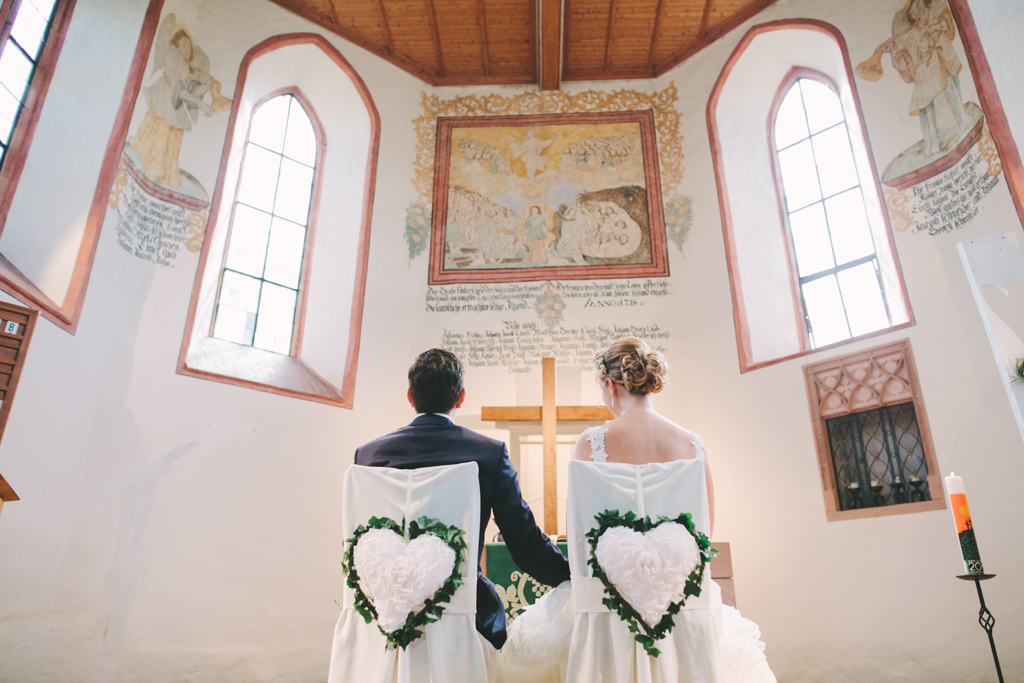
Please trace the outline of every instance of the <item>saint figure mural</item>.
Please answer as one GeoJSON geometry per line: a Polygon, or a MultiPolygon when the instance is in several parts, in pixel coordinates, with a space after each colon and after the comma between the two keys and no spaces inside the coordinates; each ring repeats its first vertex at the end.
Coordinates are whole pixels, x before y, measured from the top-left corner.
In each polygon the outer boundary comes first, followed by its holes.
{"type": "Polygon", "coordinates": [[[882,173],[883,182],[891,181],[925,167],[957,150],[961,143],[971,137],[971,142],[961,148],[960,157],[980,134],[982,111],[975,103],[964,103],[959,81],[962,65],[953,43],[956,36],[956,25],[947,0],[906,0],[904,7],[894,14],[891,37],[878,46],[870,58],[858,65],[855,73],[866,80],[877,81],[883,76],[881,56],[889,53],[894,68],[905,82],[913,85],[909,108],[911,116],[918,116],[923,139],[902,153],[882,173]]]}
{"type": "Polygon", "coordinates": [[[180,170],[179,155],[184,132],[190,130],[200,114],[207,116],[230,109],[232,100],[221,95],[219,82],[209,74],[210,61],[207,55],[194,41],[189,29],[178,23],[174,14],[169,14],[162,20],[155,39],[151,76],[160,72],[160,78],[142,90],[149,109],[135,134],[129,140],[124,151],[134,165],[140,166],[147,179],[159,185],[192,196],[200,192],[205,199],[205,193],[192,176],[180,170]],[[196,185],[196,187],[182,187],[183,183],[196,185]],[[211,102],[205,101],[208,94],[211,102]]]}

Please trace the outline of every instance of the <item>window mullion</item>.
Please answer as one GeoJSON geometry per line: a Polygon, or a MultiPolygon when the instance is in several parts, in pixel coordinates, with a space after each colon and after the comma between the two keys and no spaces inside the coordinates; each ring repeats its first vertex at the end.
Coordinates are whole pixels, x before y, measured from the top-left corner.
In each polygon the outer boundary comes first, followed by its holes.
{"type": "Polygon", "coordinates": [[[877,253],[875,257],[874,269],[880,292],[887,319],[890,325],[892,324],[892,317],[890,313],[889,304],[886,296],[884,284],[880,272],[880,265],[877,259],[877,253]]]}
{"type": "Polygon", "coordinates": [[[837,265],[838,261],[836,256],[830,228],[828,220],[828,216],[824,202],[824,194],[814,146],[814,139],[815,135],[810,134],[811,128],[805,100],[802,90],[802,79],[797,81],[797,87],[801,87],[801,104],[809,135],[808,139],[815,169],[815,176],[818,183],[819,195],[821,199],[823,214],[824,215],[829,238],[830,248],[833,258],[833,263],[837,265]]]}
{"type": "MultiPolygon", "coordinates": [[[[269,257],[269,248],[274,226],[274,218],[276,218],[276,199],[279,192],[284,156],[283,152],[287,137],[288,125],[290,118],[291,102],[292,98],[289,95],[289,101],[284,126],[284,134],[282,140],[282,152],[279,156],[279,166],[272,204],[271,215],[271,220],[267,235],[267,244],[265,249],[263,270],[262,270],[260,279],[261,283],[260,290],[260,295],[257,305],[256,317],[254,321],[253,338],[253,346],[255,346],[255,335],[258,325],[260,314],[260,310],[259,305],[262,299],[263,287],[267,284],[266,275],[267,262],[269,257]]],[[[294,313],[293,315],[293,328],[294,326],[294,313]]],[[[291,351],[290,344],[289,351],[291,351]]]]}
{"type": "Polygon", "coordinates": [[[877,258],[876,254],[870,254],[835,267],[805,276],[799,278],[799,283],[802,285],[827,276],[837,274],[841,272],[869,262],[877,258]]]}
{"type": "Polygon", "coordinates": [[[870,507],[870,476],[867,470],[867,452],[864,444],[862,428],[858,412],[849,414],[850,428],[854,448],[855,470],[857,474],[862,507],[870,507]]]}
{"type": "Polygon", "coordinates": [[[3,26],[0,32],[0,57],[2,57],[3,52],[10,40],[10,34],[12,30],[23,0],[4,0],[3,6],[0,10],[3,14],[3,26]]]}

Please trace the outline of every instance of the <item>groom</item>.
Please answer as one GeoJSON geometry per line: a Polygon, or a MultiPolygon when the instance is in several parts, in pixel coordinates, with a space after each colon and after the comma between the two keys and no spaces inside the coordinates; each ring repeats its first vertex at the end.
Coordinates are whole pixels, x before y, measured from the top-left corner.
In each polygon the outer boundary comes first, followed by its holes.
{"type": "MultiPolygon", "coordinates": [[[[523,500],[515,472],[505,444],[455,425],[451,417],[465,399],[463,366],[454,355],[442,349],[431,349],[421,354],[410,366],[408,398],[418,414],[411,424],[365,444],[356,450],[355,461],[357,465],[411,469],[476,461],[478,465],[481,508],[479,548],[483,549],[485,529],[492,513],[516,565],[542,583],[555,586],[571,577],[567,561],[536,524],[531,510],[523,500]]],[[[496,649],[500,649],[507,639],[506,622],[503,605],[493,585],[480,571],[478,555],[477,604],[476,628],[496,649]]]]}

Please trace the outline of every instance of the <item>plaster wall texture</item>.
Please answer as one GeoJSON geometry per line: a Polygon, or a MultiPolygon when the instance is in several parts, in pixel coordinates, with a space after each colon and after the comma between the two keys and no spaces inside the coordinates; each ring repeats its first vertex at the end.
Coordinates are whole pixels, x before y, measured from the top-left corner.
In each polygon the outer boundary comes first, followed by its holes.
{"type": "MultiPolygon", "coordinates": [[[[326,35],[365,80],[381,115],[382,131],[355,402],[352,411],[174,374],[198,256],[182,251],[171,268],[141,261],[117,246],[110,218],[103,229],[78,331],[74,337],[43,321],[38,326],[0,451],[0,468],[24,500],[4,507],[0,531],[0,680],[19,681],[305,681],[325,678],[341,583],[340,483],[356,446],[413,418],[405,399],[407,363],[417,352],[439,343],[444,330],[492,329],[508,318],[535,321],[534,312],[443,314],[425,312],[427,257],[408,261],[404,235],[405,207],[419,199],[411,181],[421,92],[443,96],[524,93],[515,87],[432,88],[337,36],[326,35]]],[[[990,661],[972,588],[952,578],[962,571],[949,511],[827,523],[800,366],[904,337],[913,345],[940,466],[964,476],[986,567],[1000,576],[986,586],[1009,681],[1024,669],[1024,528],[1015,503],[1024,468],[1024,451],[955,248],[959,240],[1021,230],[1004,180],[983,202],[981,215],[959,231],[935,236],[902,232],[895,238],[917,324],[909,329],[740,374],[722,230],[705,117],[707,99],[723,64],[748,27],[785,17],[821,19],[842,30],[855,65],[885,39],[897,1],[842,2],[783,0],[656,81],[564,85],[566,91],[679,88],[685,173],[681,193],[693,198],[694,223],[682,251],[670,245],[671,295],[622,313],[571,307],[566,325],[660,324],[672,337],[662,341],[673,367],[672,384],[656,401],[661,412],[703,435],[716,476],[716,538],[732,542],[740,608],[760,625],[779,680],[989,681],[990,661]]],[[[87,210],[146,2],[122,0],[108,24],[96,23],[111,3],[81,0],[68,37],[79,36],[83,50],[61,59],[16,202],[39,212],[38,223],[62,229],[87,210]],[[45,155],[63,160],[57,126],[43,127],[48,116],[104,133],[73,151],[85,159],[74,174],[52,177],[62,201],[52,202],[29,170],[50,168],[45,155]],[[58,107],[76,88],[61,71],[81,67],[78,53],[120,75],[111,92],[86,90],[97,106],[58,107]]],[[[241,56],[253,45],[277,33],[321,30],[265,0],[167,1],[210,56],[212,71],[230,97],[241,56]]],[[[880,166],[921,137],[917,120],[908,115],[909,87],[890,71],[879,83],[857,82],[873,152],[880,166]]],[[[470,367],[467,401],[456,420],[468,427],[494,429],[479,419],[481,405],[535,404],[539,374],[470,367]]],[[[181,165],[213,189],[228,121],[220,115],[186,135],[181,165]]],[[[1024,97],[1020,84],[1003,79],[1001,94],[1007,107],[1024,97]]],[[[1007,44],[998,54],[1010,70],[1024,48],[1007,44]]],[[[596,401],[587,372],[581,374],[580,402],[596,401]]],[[[994,9],[975,7],[980,24],[992,27],[994,9]]],[[[28,215],[12,213],[6,231],[30,224],[28,215]]],[[[963,98],[978,101],[966,77],[963,98]]]]}

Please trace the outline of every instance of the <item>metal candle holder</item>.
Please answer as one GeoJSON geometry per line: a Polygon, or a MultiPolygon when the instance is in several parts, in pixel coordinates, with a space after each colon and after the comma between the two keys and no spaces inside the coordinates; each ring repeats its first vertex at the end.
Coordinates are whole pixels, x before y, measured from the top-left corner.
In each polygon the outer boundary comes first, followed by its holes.
{"type": "Polygon", "coordinates": [[[988,609],[985,603],[980,583],[981,581],[994,578],[997,575],[991,574],[966,574],[956,576],[960,579],[975,582],[976,587],[981,607],[979,613],[979,623],[987,633],[998,677],[999,683],[1004,683],[996,648],[993,637],[993,630],[995,622],[994,617],[988,609]]]}

